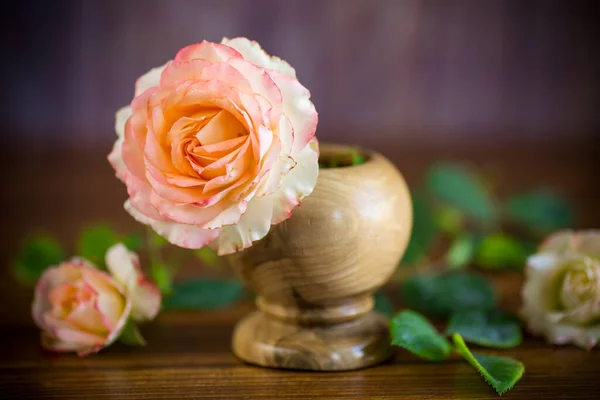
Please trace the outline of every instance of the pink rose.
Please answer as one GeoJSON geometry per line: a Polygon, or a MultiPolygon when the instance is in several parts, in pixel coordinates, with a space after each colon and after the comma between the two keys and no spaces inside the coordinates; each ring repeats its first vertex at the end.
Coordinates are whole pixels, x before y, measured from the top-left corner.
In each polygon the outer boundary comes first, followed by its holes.
{"type": "Polygon", "coordinates": [[[160,293],[154,284],[144,278],[140,270],[137,256],[126,249],[121,243],[110,248],[106,256],[107,265],[112,276],[97,269],[85,259],[74,258],[46,270],[40,279],[36,288],[32,309],[32,314],[35,322],[42,330],[42,346],[50,350],[62,352],[75,351],[81,356],[98,351],[114,342],[119,336],[130,317],[134,320],[139,321],[152,319],[158,312],[161,300],[160,293]]]}
{"type": "Polygon", "coordinates": [[[200,248],[209,244],[221,254],[227,254],[246,248],[266,235],[272,224],[278,224],[291,216],[291,211],[314,189],[318,172],[318,143],[314,137],[317,123],[317,114],[310,100],[310,92],[296,80],[294,69],[281,59],[267,55],[257,43],[244,38],[225,39],[219,44],[205,41],[181,49],[172,61],[150,71],[138,79],[132,104],[117,111],[115,127],[118,137],[109,158],[118,178],[126,184],[129,196],[124,208],[137,220],[148,225],[173,244],[187,248],[200,248]]]}

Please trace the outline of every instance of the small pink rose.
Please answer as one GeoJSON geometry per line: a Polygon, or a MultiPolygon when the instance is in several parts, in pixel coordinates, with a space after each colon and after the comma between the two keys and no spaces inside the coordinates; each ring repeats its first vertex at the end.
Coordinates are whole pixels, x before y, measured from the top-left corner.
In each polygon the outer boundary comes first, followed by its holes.
{"type": "Polygon", "coordinates": [[[96,352],[114,342],[119,336],[130,317],[138,321],[152,319],[157,313],[161,302],[160,294],[156,286],[147,280],[140,271],[136,254],[129,252],[123,245],[119,244],[110,249],[107,254],[107,265],[113,276],[99,270],[86,260],[79,258],[73,258],[45,271],[37,285],[32,306],[33,321],[42,329],[42,346],[47,349],[60,352],[76,352],[81,356],[96,352]]]}

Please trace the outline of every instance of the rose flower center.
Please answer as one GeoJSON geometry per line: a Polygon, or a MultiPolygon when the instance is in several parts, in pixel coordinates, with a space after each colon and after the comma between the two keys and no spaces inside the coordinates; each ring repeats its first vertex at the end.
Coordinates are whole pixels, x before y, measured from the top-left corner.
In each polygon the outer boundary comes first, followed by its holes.
{"type": "Polygon", "coordinates": [[[562,284],[560,295],[560,301],[565,310],[575,309],[583,303],[590,301],[600,296],[600,266],[596,265],[591,265],[586,259],[571,268],[565,275],[562,284]]]}
{"type": "Polygon", "coordinates": [[[82,303],[93,302],[96,297],[95,291],[87,285],[80,282],[74,283],[65,283],[56,287],[49,295],[49,298],[53,306],[51,312],[55,317],[62,318],[67,316],[72,313],[77,306],[82,303]]]}
{"type": "Polygon", "coordinates": [[[226,164],[234,160],[248,136],[247,128],[234,116],[228,111],[217,108],[206,108],[184,117],[179,118],[172,126],[167,137],[171,140],[171,153],[173,166],[182,174],[207,181],[227,174],[226,164]]]}

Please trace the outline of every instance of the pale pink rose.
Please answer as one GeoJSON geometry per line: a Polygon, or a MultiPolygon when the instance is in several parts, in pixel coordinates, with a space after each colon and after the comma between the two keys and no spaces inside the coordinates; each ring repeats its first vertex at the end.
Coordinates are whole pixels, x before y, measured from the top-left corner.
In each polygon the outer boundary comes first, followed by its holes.
{"type": "Polygon", "coordinates": [[[575,232],[567,231],[554,234],[544,241],[536,254],[528,258],[526,270],[526,279],[523,288],[523,306],[521,313],[528,328],[532,333],[545,336],[549,342],[556,344],[572,343],[588,349],[596,346],[600,337],[600,231],[590,231],[575,232]]]}
{"type": "Polygon", "coordinates": [[[136,255],[127,251],[123,245],[119,244],[110,249],[106,256],[107,265],[113,276],[99,270],[86,260],[79,258],[75,258],[45,270],[36,287],[32,309],[33,320],[42,330],[42,345],[49,350],[63,352],[77,352],[80,356],[96,352],[112,343],[119,337],[129,318],[138,321],[153,319],[160,307],[161,298],[158,289],[141,274],[136,255]]]}
{"type": "Polygon", "coordinates": [[[277,224],[291,216],[291,212],[315,187],[318,171],[318,143],[314,137],[317,123],[317,115],[308,90],[297,81],[294,69],[281,59],[267,55],[257,43],[244,38],[225,39],[219,44],[205,41],[181,49],[172,61],[150,71],[138,79],[132,104],[117,111],[115,127],[118,137],[109,158],[118,178],[126,184],[129,196],[124,208],[137,220],[148,225],[173,244],[187,248],[200,248],[209,244],[221,254],[227,254],[246,248],[266,235],[272,224],[277,224]]]}
{"type": "Polygon", "coordinates": [[[136,253],[129,251],[125,245],[118,243],[110,248],[107,252],[105,258],[105,262],[108,269],[113,278],[121,287],[132,304],[131,313],[131,319],[137,322],[141,322],[151,320],[158,314],[161,304],[161,294],[157,286],[144,275],[140,267],[139,259],[136,253]]]}

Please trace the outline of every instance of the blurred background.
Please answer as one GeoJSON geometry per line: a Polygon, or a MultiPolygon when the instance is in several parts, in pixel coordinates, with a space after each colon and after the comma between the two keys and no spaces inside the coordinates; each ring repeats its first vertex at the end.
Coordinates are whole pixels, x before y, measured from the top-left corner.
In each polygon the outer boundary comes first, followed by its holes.
{"type": "MultiPolygon", "coordinates": [[[[6,263],[16,252],[23,237],[36,230],[50,232],[73,249],[78,232],[92,220],[108,221],[122,231],[142,228],[121,209],[127,193],[105,160],[114,140],[114,112],[131,101],[136,77],[172,58],[179,48],[203,40],[220,41],[222,37],[246,36],[259,42],[268,53],[282,57],[295,67],[299,80],[310,90],[319,115],[318,138],[323,142],[351,143],[381,151],[400,168],[412,189],[419,187],[430,165],[443,161],[460,161],[475,165],[491,177],[495,191],[500,194],[539,186],[552,188],[574,205],[578,227],[600,227],[599,143],[600,57],[597,46],[599,13],[593,1],[445,0],[308,0],[200,1],[118,0],[48,2],[21,0],[3,5],[2,38],[4,56],[1,159],[3,223],[1,257],[6,263]]],[[[0,290],[11,283],[0,282],[0,290]]]]}
{"type": "Polygon", "coordinates": [[[29,146],[107,148],[113,140],[113,117],[115,110],[132,100],[134,80],[151,68],[171,59],[180,47],[203,40],[220,41],[222,37],[245,36],[258,41],[271,54],[277,55],[294,65],[302,83],[309,88],[320,116],[318,135],[322,141],[340,141],[375,147],[390,144],[404,146],[408,143],[433,145],[494,143],[592,145],[600,117],[598,112],[600,58],[595,34],[599,15],[593,2],[576,1],[364,0],[262,0],[246,1],[66,0],[58,2],[21,1],[12,3],[5,12],[2,37],[8,41],[4,92],[8,101],[8,123],[10,140],[22,140],[29,146]]]}

